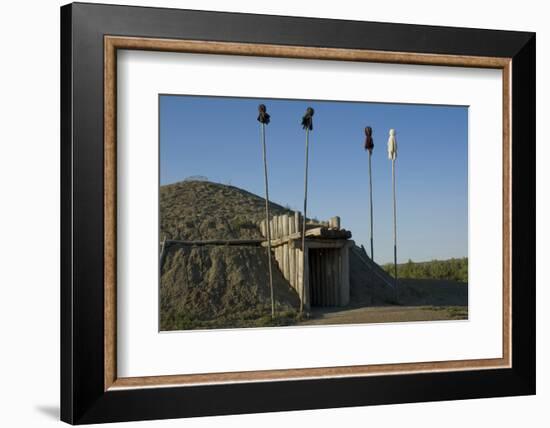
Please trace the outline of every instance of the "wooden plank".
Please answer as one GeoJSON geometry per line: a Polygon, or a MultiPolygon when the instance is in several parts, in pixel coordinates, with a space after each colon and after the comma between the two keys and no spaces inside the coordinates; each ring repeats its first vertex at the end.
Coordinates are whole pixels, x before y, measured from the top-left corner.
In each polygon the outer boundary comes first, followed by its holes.
{"type": "Polygon", "coordinates": [[[325,285],[324,283],[325,289],[325,298],[327,306],[332,306],[332,299],[330,298],[332,286],[332,282],[331,255],[330,249],[324,250],[325,258],[325,285]]]}
{"type": "Polygon", "coordinates": [[[334,280],[333,276],[334,272],[333,267],[334,259],[333,254],[335,249],[330,249],[326,250],[327,255],[327,267],[326,265],[328,275],[327,284],[327,302],[329,306],[334,306],[333,297],[333,288],[334,280]]]}
{"type": "Polygon", "coordinates": [[[334,280],[333,297],[335,306],[339,306],[339,294],[341,279],[340,271],[341,261],[341,250],[334,250],[334,266],[335,270],[334,275],[334,280]]]}
{"type": "Polygon", "coordinates": [[[317,297],[316,304],[320,306],[324,305],[323,304],[322,287],[323,276],[321,266],[322,268],[321,252],[317,250],[318,251],[311,251],[313,252],[311,253],[316,255],[316,265],[315,265],[317,276],[316,293],[317,297]]]}
{"type": "Polygon", "coordinates": [[[335,275],[336,271],[335,266],[335,254],[337,250],[333,249],[329,249],[330,255],[330,280],[329,297],[331,306],[335,306],[334,292],[336,280],[335,275]]]}
{"type": "Polygon", "coordinates": [[[327,306],[332,306],[332,297],[331,299],[332,291],[332,281],[333,283],[332,276],[332,249],[327,249],[329,250],[325,250],[326,256],[326,266],[325,266],[327,277],[326,288],[325,286],[326,292],[327,306]]]}
{"type": "Polygon", "coordinates": [[[298,285],[297,274],[298,267],[297,260],[296,249],[291,246],[290,245],[291,251],[291,255],[293,256],[294,272],[291,282],[292,287],[296,290],[298,285]]]}
{"type": "Polygon", "coordinates": [[[327,306],[326,291],[326,282],[327,278],[326,273],[326,258],[325,249],[320,249],[322,250],[317,251],[318,255],[318,266],[320,277],[318,286],[318,290],[320,298],[319,304],[322,306],[327,306]]]}
{"type": "Polygon", "coordinates": [[[305,254],[305,258],[304,267],[305,265],[304,274],[304,293],[305,297],[304,302],[304,307],[305,307],[309,308],[311,305],[310,301],[311,302],[310,298],[311,292],[309,285],[309,251],[306,242],[305,254]]]}
{"type": "Polygon", "coordinates": [[[294,249],[289,245],[288,244],[289,264],[289,276],[288,280],[289,284],[293,287],[294,277],[294,265],[293,267],[294,259],[294,249]]]}
{"type": "MultiPolygon", "coordinates": [[[[289,257],[288,250],[289,246],[287,242],[286,244],[282,246],[283,250],[282,251],[282,262],[283,270],[282,268],[284,278],[288,280],[289,278],[289,257]]],[[[282,232],[282,237],[287,238],[289,234],[288,229],[288,214],[283,214],[285,215],[280,216],[280,224],[282,232]]]]}
{"type": "Polygon", "coordinates": [[[310,255],[314,260],[314,265],[312,266],[315,272],[315,285],[314,283],[310,284],[312,285],[312,294],[315,293],[315,305],[319,305],[320,303],[319,289],[318,286],[321,280],[319,268],[318,257],[319,255],[317,251],[310,251],[310,255]]]}
{"type": "Polygon", "coordinates": [[[176,240],[166,240],[165,247],[170,246],[197,246],[216,245],[225,246],[223,245],[232,246],[261,246],[265,241],[262,239],[232,239],[224,240],[220,239],[218,240],[194,240],[190,241],[176,240]]]}
{"type": "Polygon", "coordinates": [[[298,267],[298,275],[297,290],[296,290],[300,298],[301,299],[304,280],[303,269],[303,264],[302,260],[301,251],[298,255],[297,259],[298,267]]]}
{"type": "Polygon", "coordinates": [[[300,261],[301,255],[300,250],[294,248],[295,268],[295,276],[294,287],[297,291],[299,286],[300,264],[299,259],[300,261]]]}
{"type": "Polygon", "coordinates": [[[333,229],[328,229],[324,227],[314,227],[306,231],[306,237],[316,237],[334,239],[348,239],[352,236],[351,232],[344,229],[337,230],[333,229]]]}
{"type": "Polygon", "coordinates": [[[326,266],[326,257],[324,253],[324,249],[319,250],[319,265],[320,279],[319,283],[320,287],[320,293],[321,299],[320,303],[323,307],[327,305],[326,286],[327,277],[326,266]]]}
{"type": "MultiPolygon", "coordinates": [[[[340,245],[346,241],[352,234],[348,231],[339,231],[333,230],[329,231],[325,229],[325,232],[320,232],[316,229],[311,229],[306,232],[306,238],[316,239],[324,239],[327,245],[331,245],[332,241],[340,243],[340,245]]],[[[289,241],[301,241],[301,236],[300,232],[296,232],[289,235],[285,237],[281,236],[277,237],[272,228],[272,245],[281,245],[289,241]]],[[[297,246],[301,249],[301,242],[297,242],[297,246]]]]}
{"type": "Polygon", "coordinates": [[[350,299],[350,288],[349,253],[349,249],[352,244],[348,244],[343,247],[341,251],[342,260],[341,265],[341,275],[340,296],[340,300],[339,302],[340,306],[348,306],[350,299]]]}
{"type": "Polygon", "coordinates": [[[316,285],[318,281],[318,277],[316,256],[316,252],[311,250],[309,255],[310,259],[310,279],[311,299],[310,301],[312,306],[317,305],[317,292],[316,285]]]}
{"type": "Polygon", "coordinates": [[[295,249],[289,244],[287,245],[289,257],[289,276],[288,280],[292,287],[293,285],[294,287],[295,279],[295,267],[296,269],[295,262],[296,259],[295,254],[295,249]]]}
{"type": "MultiPolygon", "coordinates": [[[[287,246],[288,258],[288,282],[292,285],[294,281],[295,269],[295,264],[294,249],[289,241],[287,246]]],[[[288,231],[288,235],[292,235],[294,232],[294,216],[292,215],[287,216],[288,231]]]]}
{"type": "Polygon", "coordinates": [[[336,229],[340,229],[340,217],[338,216],[334,216],[329,219],[329,227],[336,229]]]}
{"type": "Polygon", "coordinates": [[[318,240],[310,239],[306,242],[308,242],[308,246],[311,248],[340,248],[344,246],[348,241],[344,240],[318,240]]]}
{"type": "Polygon", "coordinates": [[[316,304],[316,295],[317,297],[316,290],[317,275],[316,268],[316,256],[315,252],[310,252],[309,255],[309,274],[310,272],[309,281],[311,293],[310,298],[310,304],[315,307],[316,304]]]}
{"type": "Polygon", "coordinates": [[[286,275],[285,270],[286,270],[285,261],[285,249],[286,245],[282,245],[281,247],[280,245],[280,260],[281,272],[284,278],[286,279],[286,275]]]}
{"type": "Polygon", "coordinates": [[[319,283],[319,289],[318,287],[319,297],[319,306],[325,306],[326,302],[324,292],[325,291],[324,282],[326,281],[326,277],[324,268],[324,264],[323,249],[317,251],[318,256],[319,254],[318,261],[319,283]]]}
{"type": "Polygon", "coordinates": [[[324,278],[323,259],[323,255],[322,250],[318,250],[313,252],[313,254],[316,254],[316,258],[317,280],[316,288],[317,296],[317,304],[323,307],[325,303],[323,294],[324,288],[324,282],[325,276],[324,278]]]}
{"type": "Polygon", "coordinates": [[[267,237],[267,232],[265,219],[260,222],[260,229],[262,236],[267,237]]]}
{"type": "Polygon", "coordinates": [[[289,275],[289,270],[290,272],[289,265],[289,245],[288,243],[282,246],[282,250],[283,254],[282,253],[283,261],[283,275],[286,280],[288,280],[290,276],[289,275]]]}

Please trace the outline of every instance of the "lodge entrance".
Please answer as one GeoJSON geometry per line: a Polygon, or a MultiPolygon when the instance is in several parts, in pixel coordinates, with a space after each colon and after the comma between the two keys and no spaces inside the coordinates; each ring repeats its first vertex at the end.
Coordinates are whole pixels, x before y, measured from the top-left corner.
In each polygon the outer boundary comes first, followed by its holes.
{"type": "Polygon", "coordinates": [[[336,306],[340,306],[341,270],[341,251],[337,248],[310,248],[308,253],[309,267],[309,275],[310,297],[311,295],[310,305],[319,307],[336,306]]]}
{"type": "MultiPolygon", "coordinates": [[[[306,310],[313,306],[322,306],[329,307],[350,305],[349,249],[355,244],[351,239],[351,232],[340,227],[340,218],[336,216],[325,222],[309,220],[306,224],[305,231],[305,241],[301,230],[303,226],[303,218],[298,211],[290,214],[274,216],[268,222],[264,220],[259,223],[260,231],[265,239],[269,231],[271,250],[276,261],[276,265],[285,279],[296,292],[306,310]],[[306,253],[304,258],[303,247],[306,253]]],[[[267,242],[261,242],[261,246],[268,246],[267,242]]]]}

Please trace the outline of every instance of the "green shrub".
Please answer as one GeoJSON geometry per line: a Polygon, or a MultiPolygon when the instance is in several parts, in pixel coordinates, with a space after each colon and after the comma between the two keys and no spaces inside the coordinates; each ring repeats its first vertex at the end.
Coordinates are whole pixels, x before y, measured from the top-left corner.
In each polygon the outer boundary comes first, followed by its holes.
{"type": "MultiPolygon", "coordinates": [[[[429,262],[414,262],[409,259],[407,263],[397,265],[397,274],[399,278],[426,279],[435,279],[452,280],[462,282],[468,282],[468,258],[453,258],[448,260],[433,260],[429,262]]],[[[394,265],[390,263],[382,265],[382,268],[392,276],[394,273],[394,265]]]]}

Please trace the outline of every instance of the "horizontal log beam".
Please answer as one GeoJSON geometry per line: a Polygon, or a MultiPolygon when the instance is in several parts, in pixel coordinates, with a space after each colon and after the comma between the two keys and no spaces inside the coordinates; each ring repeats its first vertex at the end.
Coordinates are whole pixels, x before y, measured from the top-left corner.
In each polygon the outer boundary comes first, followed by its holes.
{"type": "MultiPolygon", "coordinates": [[[[348,241],[343,239],[320,240],[314,239],[306,240],[306,247],[310,249],[313,248],[341,248],[345,246],[348,241]]],[[[298,248],[301,248],[301,242],[296,242],[294,245],[298,248]]]]}
{"type": "MultiPolygon", "coordinates": [[[[210,246],[267,246],[267,241],[261,238],[259,239],[223,239],[201,240],[166,240],[164,243],[164,248],[171,246],[210,246]]],[[[306,230],[306,237],[310,239],[343,240],[351,238],[351,232],[344,230],[335,230],[322,227],[318,227],[306,230]]],[[[301,239],[301,232],[296,232],[276,239],[272,239],[271,246],[276,247],[296,241],[301,239]]],[[[334,243],[338,246],[341,246],[341,243],[334,243]]]]}
{"type": "Polygon", "coordinates": [[[330,229],[323,227],[318,227],[316,228],[307,230],[306,237],[316,237],[334,239],[348,239],[352,236],[351,232],[344,229],[330,229]]]}
{"type": "Polygon", "coordinates": [[[165,247],[170,246],[205,246],[209,245],[228,246],[260,246],[266,241],[263,239],[230,239],[226,240],[220,239],[213,240],[192,240],[188,241],[178,240],[165,240],[165,247]]]}

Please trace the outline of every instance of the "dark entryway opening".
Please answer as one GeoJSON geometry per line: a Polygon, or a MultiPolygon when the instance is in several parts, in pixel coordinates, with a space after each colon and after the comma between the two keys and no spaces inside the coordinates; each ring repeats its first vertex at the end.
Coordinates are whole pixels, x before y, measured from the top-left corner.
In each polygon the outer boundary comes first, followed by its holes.
{"type": "Polygon", "coordinates": [[[332,306],[338,306],[340,299],[340,290],[341,274],[340,276],[341,256],[340,249],[324,248],[310,249],[308,254],[309,264],[309,272],[310,306],[319,306],[323,307],[332,306]]]}

